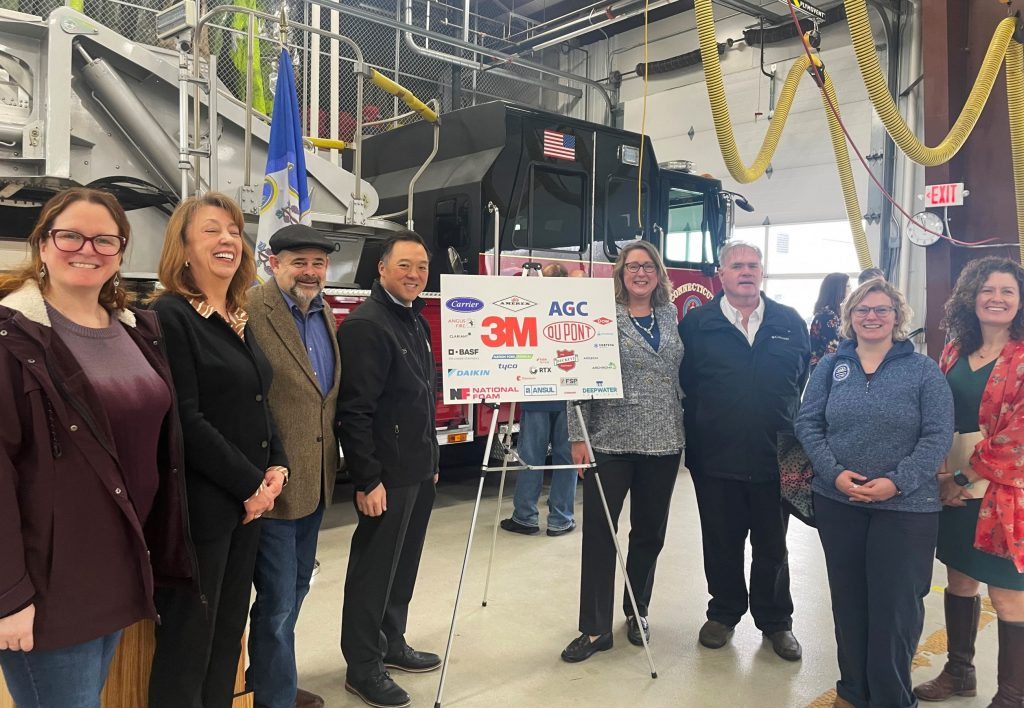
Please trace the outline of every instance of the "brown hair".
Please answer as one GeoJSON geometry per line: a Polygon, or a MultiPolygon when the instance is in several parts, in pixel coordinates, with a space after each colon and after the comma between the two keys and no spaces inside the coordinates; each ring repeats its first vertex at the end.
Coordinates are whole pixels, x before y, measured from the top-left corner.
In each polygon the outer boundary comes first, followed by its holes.
{"type": "MultiPolygon", "coordinates": [[[[30,249],[30,260],[18,270],[0,277],[0,298],[20,289],[27,281],[34,281],[45,296],[49,283],[40,281],[39,275],[43,265],[41,258],[40,247],[57,218],[74,203],[84,201],[105,207],[117,226],[118,235],[122,237],[126,249],[130,239],[130,225],[124,210],[114,195],[108,192],[84,187],[75,187],[59,192],[46,202],[27,241],[30,249]]],[[[98,296],[99,303],[105,307],[116,310],[124,308],[127,294],[122,287],[113,285],[116,274],[104,284],[98,296]]],[[[123,261],[124,249],[118,257],[123,261]]]]}
{"type": "Polygon", "coordinates": [[[895,311],[895,320],[892,333],[892,341],[902,341],[908,338],[913,313],[904,296],[895,286],[880,278],[874,278],[857,287],[842,304],[840,335],[845,338],[856,340],[856,335],[852,326],[852,312],[871,292],[880,292],[888,296],[895,311]]]}
{"type": "Polygon", "coordinates": [[[613,268],[614,290],[616,302],[620,304],[628,304],[628,294],[625,288],[623,273],[627,256],[631,251],[639,249],[644,250],[650,257],[655,266],[658,283],[651,295],[651,306],[656,307],[660,305],[668,304],[671,300],[671,284],[666,270],[662,260],[656,249],[650,242],[639,240],[631,242],[621,249],[613,268]]]}
{"type": "MultiPolygon", "coordinates": [[[[976,312],[976,303],[978,292],[991,275],[998,272],[1012,275],[1017,283],[1019,296],[1024,299],[1024,269],[1014,261],[1001,257],[989,256],[969,262],[961,272],[948,301],[945,305],[945,315],[942,325],[950,335],[957,340],[961,353],[970,354],[978,350],[982,344],[982,334],[976,312]]],[[[1009,328],[1011,339],[1018,341],[1024,339],[1024,306],[1020,306],[1009,328]]]]}
{"type": "MultiPolygon", "coordinates": [[[[225,210],[239,230],[244,232],[244,216],[238,204],[225,194],[218,192],[209,192],[190,197],[180,203],[171,216],[166,228],[163,247],[158,268],[158,276],[165,289],[162,294],[175,294],[185,297],[205,298],[205,294],[196,285],[190,268],[186,267],[187,258],[186,247],[187,232],[197,212],[204,207],[213,207],[225,210]]],[[[243,235],[241,262],[229,285],[226,306],[232,310],[244,305],[246,292],[256,280],[256,270],[253,249],[243,235]]]]}

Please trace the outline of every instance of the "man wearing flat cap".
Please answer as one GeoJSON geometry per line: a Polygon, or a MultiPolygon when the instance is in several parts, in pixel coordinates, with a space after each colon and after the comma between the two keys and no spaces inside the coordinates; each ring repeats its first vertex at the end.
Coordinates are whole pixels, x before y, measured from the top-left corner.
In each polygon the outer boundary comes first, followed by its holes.
{"type": "Polygon", "coordinates": [[[269,391],[269,406],[291,463],[288,484],[276,501],[274,510],[264,513],[254,579],[256,598],[250,614],[248,688],[253,691],[257,708],[317,708],[324,705],[321,698],[298,688],[294,631],[301,604],[308,591],[314,565],[318,533],[325,507],[330,504],[339,461],[339,450],[333,427],[341,371],[334,318],[322,295],[329,259],[336,246],[325,236],[307,225],[293,224],[278,230],[270,239],[272,279],[247,291],[248,326],[273,367],[273,379],[269,391]]]}

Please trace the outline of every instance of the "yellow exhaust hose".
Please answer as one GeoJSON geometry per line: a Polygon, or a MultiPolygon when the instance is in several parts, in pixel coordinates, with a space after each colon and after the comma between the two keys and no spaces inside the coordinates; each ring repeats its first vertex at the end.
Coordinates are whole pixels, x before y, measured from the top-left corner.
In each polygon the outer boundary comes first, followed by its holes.
{"type": "Polygon", "coordinates": [[[946,137],[936,147],[928,147],[919,140],[903,119],[890,93],[876,53],[865,0],[845,0],[845,6],[852,43],[860,70],[872,105],[895,143],[912,161],[925,166],[936,166],[948,162],[961,148],[975,126],[991,92],[1009,46],[1016,24],[1015,18],[1009,17],[1000,22],[986,52],[983,62],[965,105],[946,137]]]}
{"type": "Polygon", "coordinates": [[[1024,264],[1024,45],[1013,41],[1006,54],[1006,82],[1007,86],[1013,169],[1015,188],[1015,197],[1020,253],[1020,262],[1024,264]]]}
{"type": "MultiPolygon", "coordinates": [[[[725,164],[731,176],[740,183],[750,183],[761,177],[773,157],[790,111],[799,83],[810,64],[808,57],[803,55],[796,59],[787,76],[763,143],[752,166],[747,167],[740,156],[733,132],[717,48],[711,0],[695,0],[695,11],[702,61],[716,135],[725,164]]],[[[834,106],[839,106],[831,80],[822,70],[825,80],[822,97],[844,196],[844,201],[860,267],[864,269],[873,266],[861,215],[846,140],[841,126],[829,107],[826,91],[834,106]]]]}

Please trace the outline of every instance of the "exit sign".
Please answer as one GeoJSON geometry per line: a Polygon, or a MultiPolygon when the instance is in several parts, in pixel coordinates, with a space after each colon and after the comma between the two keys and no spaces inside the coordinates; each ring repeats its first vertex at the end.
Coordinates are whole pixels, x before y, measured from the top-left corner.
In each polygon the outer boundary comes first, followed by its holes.
{"type": "Polygon", "coordinates": [[[964,183],[949,183],[947,184],[926,185],[924,193],[925,205],[930,208],[938,207],[957,206],[963,205],[964,193],[964,183]]]}

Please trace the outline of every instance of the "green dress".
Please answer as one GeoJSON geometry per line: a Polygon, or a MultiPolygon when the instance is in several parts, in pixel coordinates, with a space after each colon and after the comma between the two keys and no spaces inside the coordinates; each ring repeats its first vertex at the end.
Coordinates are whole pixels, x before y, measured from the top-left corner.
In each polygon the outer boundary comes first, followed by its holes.
{"type": "MultiPolygon", "coordinates": [[[[1014,590],[1024,590],[1024,573],[1018,573],[1011,560],[974,549],[975,527],[981,504],[981,499],[967,500],[964,507],[944,507],[941,513],[936,557],[945,565],[981,582],[997,587],[1014,590]]],[[[954,401],[955,430],[959,433],[970,433],[979,431],[979,410],[983,393],[994,367],[995,360],[974,372],[970,368],[967,357],[960,357],[947,374],[954,401]]]]}

